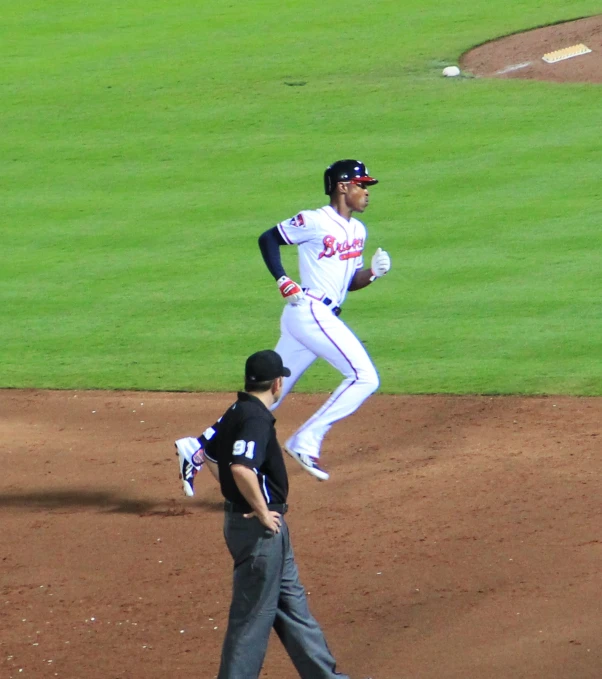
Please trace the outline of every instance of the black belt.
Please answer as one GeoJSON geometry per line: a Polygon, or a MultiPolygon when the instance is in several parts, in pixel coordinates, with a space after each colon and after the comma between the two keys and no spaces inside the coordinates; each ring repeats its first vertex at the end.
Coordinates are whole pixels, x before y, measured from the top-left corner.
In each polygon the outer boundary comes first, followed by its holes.
{"type": "MultiPolygon", "coordinates": [[[[329,297],[323,297],[320,301],[316,298],[312,297],[311,298],[321,302],[330,308],[332,312],[335,316],[339,316],[343,309],[339,306],[332,306],[333,302],[329,297]]],[[[303,288],[303,292],[307,292],[310,288],[303,288]]]]}
{"type": "MultiPolygon", "coordinates": [[[[252,509],[226,500],[224,503],[224,511],[231,513],[241,513],[245,514],[250,513],[253,511],[252,509]]],[[[278,504],[270,503],[267,505],[269,510],[277,512],[281,514],[285,514],[288,510],[288,504],[286,503],[278,504]]]]}

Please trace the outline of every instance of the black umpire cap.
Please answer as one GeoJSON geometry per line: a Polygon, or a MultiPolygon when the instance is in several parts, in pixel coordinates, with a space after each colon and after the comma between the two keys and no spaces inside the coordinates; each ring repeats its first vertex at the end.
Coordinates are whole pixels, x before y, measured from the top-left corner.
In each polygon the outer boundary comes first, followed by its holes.
{"type": "Polygon", "coordinates": [[[336,161],[325,170],[324,177],[324,186],[326,195],[331,195],[335,187],[338,182],[349,182],[364,183],[368,185],[378,184],[378,180],[370,176],[366,166],[361,161],[350,159],[336,161]]]}
{"type": "Polygon", "coordinates": [[[291,371],[283,365],[282,357],[276,352],[271,350],[263,350],[250,355],[246,361],[245,372],[245,377],[248,382],[266,382],[282,376],[287,377],[291,376],[291,371]]]}

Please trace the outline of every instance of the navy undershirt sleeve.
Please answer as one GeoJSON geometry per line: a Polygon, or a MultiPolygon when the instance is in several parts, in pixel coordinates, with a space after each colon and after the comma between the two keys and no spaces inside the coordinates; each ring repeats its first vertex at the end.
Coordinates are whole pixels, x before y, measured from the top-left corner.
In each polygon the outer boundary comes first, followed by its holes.
{"type": "Polygon", "coordinates": [[[276,280],[286,275],[281,261],[280,248],[281,245],[286,245],[286,242],[280,233],[276,225],[263,233],[259,238],[258,242],[265,264],[270,272],[276,280]]]}

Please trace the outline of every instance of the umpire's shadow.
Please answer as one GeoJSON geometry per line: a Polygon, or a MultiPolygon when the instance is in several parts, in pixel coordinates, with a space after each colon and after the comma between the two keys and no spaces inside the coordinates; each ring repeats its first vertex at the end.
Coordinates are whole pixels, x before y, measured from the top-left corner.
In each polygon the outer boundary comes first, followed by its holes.
{"type": "Polygon", "coordinates": [[[17,492],[0,494],[0,511],[5,510],[42,511],[85,510],[95,509],[104,513],[117,513],[145,515],[177,516],[187,514],[194,508],[201,508],[207,511],[223,511],[223,503],[202,498],[184,502],[171,499],[164,499],[152,500],[135,498],[110,490],[80,490],[66,489],[61,490],[21,493],[17,492]]]}

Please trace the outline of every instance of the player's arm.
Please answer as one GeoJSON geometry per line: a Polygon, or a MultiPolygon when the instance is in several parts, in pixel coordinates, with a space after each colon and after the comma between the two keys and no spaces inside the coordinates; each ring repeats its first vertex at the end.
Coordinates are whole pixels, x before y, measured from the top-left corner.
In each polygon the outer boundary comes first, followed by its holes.
{"type": "Polygon", "coordinates": [[[303,293],[299,285],[287,276],[281,261],[280,247],[288,244],[281,234],[277,226],[275,226],[262,234],[259,238],[258,243],[266,266],[277,282],[281,294],[286,300],[294,305],[300,302],[303,298],[303,293]]]}
{"type": "Polygon", "coordinates": [[[285,240],[276,226],[266,231],[260,236],[258,241],[260,250],[267,268],[276,280],[287,275],[282,264],[280,251],[280,247],[287,244],[285,240]]]}
{"type": "Polygon", "coordinates": [[[352,292],[366,287],[372,283],[374,279],[371,269],[365,269],[356,271],[349,285],[348,290],[352,292]]]}
{"type": "Polygon", "coordinates": [[[368,269],[357,270],[350,282],[348,289],[350,291],[358,290],[366,287],[375,280],[385,275],[390,270],[391,264],[390,257],[386,251],[378,248],[371,261],[371,267],[368,269]]]}

